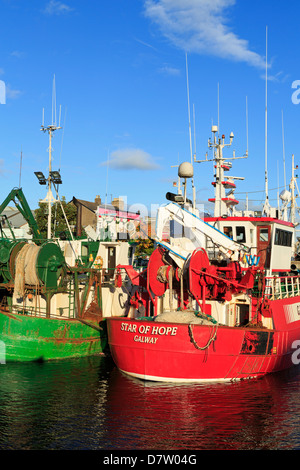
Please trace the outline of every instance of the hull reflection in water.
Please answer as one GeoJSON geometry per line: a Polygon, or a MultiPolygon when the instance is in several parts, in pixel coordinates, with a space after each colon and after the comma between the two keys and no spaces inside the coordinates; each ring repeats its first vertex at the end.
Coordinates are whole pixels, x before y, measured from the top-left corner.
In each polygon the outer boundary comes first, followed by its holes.
{"type": "Polygon", "coordinates": [[[300,399],[298,394],[300,383],[300,368],[294,369],[265,377],[261,379],[231,383],[199,384],[172,384],[153,382],[144,382],[115,370],[111,376],[107,406],[111,411],[110,420],[111,438],[118,440],[121,435],[131,435],[135,449],[214,450],[294,449],[300,447],[300,399]],[[294,415],[292,410],[296,408],[299,412],[294,415]],[[122,417],[117,430],[118,417],[122,417]],[[128,434],[129,429],[133,430],[128,434]]]}
{"type": "Polygon", "coordinates": [[[232,383],[206,384],[164,384],[141,381],[122,374],[108,357],[93,357],[39,364],[9,364],[0,366],[0,449],[65,450],[175,450],[203,450],[300,449],[300,400],[299,396],[300,368],[296,368],[257,380],[232,383]]]}

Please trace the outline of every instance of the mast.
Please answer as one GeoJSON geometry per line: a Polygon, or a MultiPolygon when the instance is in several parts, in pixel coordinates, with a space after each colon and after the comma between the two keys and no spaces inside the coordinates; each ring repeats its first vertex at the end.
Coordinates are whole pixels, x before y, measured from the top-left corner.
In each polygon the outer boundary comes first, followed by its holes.
{"type": "MultiPolygon", "coordinates": [[[[186,55],[186,70],[187,90],[188,108],[189,128],[189,133],[190,149],[191,165],[193,166],[192,144],[191,128],[190,109],[189,90],[188,68],[187,54],[186,55]]],[[[193,201],[193,208],[195,211],[196,205],[196,191],[194,183],[194,179],[192,176],[192,181],[193,201]]]]}
{"type": "Polygon", "coordinates": [[[300,223],[296,221],[296,209],[299,214],[299,209],[297,205],[296,199],[300,193],[297,181],[298,175],[295,175],[295,170],[298,170],[298,165],[295,166],[294,161],[294,154],[292,154],[292,174],[289,186],[289,191],[283,190],[280,196],[284,203],[284,213],[283,220],[287,220],[291,222],[295,227],[300,223]],[[289,218],[287,215],[287,206],[290,201],[289,212],[289,218]],[[296,195],[295,193],[296,190],[296,195]]]}
{"type": "Polygon", "coordinates": [[[215,199],[209,199],[209,201],[215,203],[214,212],[214,217],[220,217],[228,213],[229,209],[238,202],[231,196],[235,188],[234,180],[243,180],[243,177],[225,176],[223,172],[231,170],[231,163],[227,160],[234,160],[248,157],[248,151],[245,156],[240,157],[236,157],[233,150],[233,156],[225,159],[223,156],[223,151],[224,147],[230,147],[232,144],[234,136],[231,131],[229,144],[225,144],[225,135],[219,138],[218,135],[218,127],[213,125],[211,130],[213,134],[213,142],[209,137],[208,143],[208,147],[213,150],[214,157],[211,159],[207,159],[207,154],[205,160],[197,160],[194,156],[194,162],[199,163],[211,161],[215,162],[215,181],[212,183],[215,187],[215,199]],[[226,196],[225,189],[229,189],[229,192],[226,196]]]}
{"type": "Polygon", "coordinates": [[[52,110],[52,124],[45,127],[44,124],[44,109],[43,112],[43,120],[41,128],[41,131],[48,132],[49,136],[49,146],[48,150],[49,154],[49,170],[48,177],[46,180],[48,183],[48,191],[45,199],[40,202],[48,203],[48,215],[47,238],[51,240],[51,225],[52,207],[52,203],[57,201],[54,197],[52,193],[52,183],[60,184],[61,182],[60,175],[58,171],[52,172],[52,142],[53,134],[56,130],[61,129],[60,122],[60,114],[59,117],[59,126],[56,125],[56,103],[55,80],[55,76],[54,74],[53,83],[52,110]]]}
{"type": "Polygon", "coordinates": [[[268,191],[268,180],[267,159],[267,155],[268,151],[267,146],[267,26],[266,28],[266,67],[265,88],[265,201],[263,209],[263,213],[267,216],[268,216],[270,211],[268,210],[270,209],[268,191]]]}
{"type": "Polygon", "coordinates": [[[284,188],[286,191],[286,173],[285,156],[285,149],[284,132],[284,128],[283,113],[283,109],[282,111],[282,136],[283,154],[283,158],[284,176],[284,188]]]}
{"type": "Polygon", "coordinates": [[[290,187],[291,191],[291,196],[290,215],[290,220],[294,225],[295,223],[295,183],[296,181],[294,173],[295,169],[294,164],[294,153],[292,156],[292,175],[290,187]]]}

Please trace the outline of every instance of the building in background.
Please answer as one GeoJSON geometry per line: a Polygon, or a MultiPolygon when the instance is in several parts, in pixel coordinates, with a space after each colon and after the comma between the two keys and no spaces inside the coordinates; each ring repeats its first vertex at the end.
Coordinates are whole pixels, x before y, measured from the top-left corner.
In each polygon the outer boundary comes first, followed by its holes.
{"type": "Polygon", "coordinates": [[[110,204],[102,204],[100,196],[96,196],[94,202],[87,201],[78,199],[74,197],[70,203],[74,204],[77,208],[76,229],[75,235],[78,237],[82,236],[84,230],[89,237],[98,240],[126,240],[138,238],[140,235],[140,216],[139,212],[135,212],[127,211],[124,205],[124,201],[120,198],[114,198],[110,204]]]}
{"type": "Polygon", "coordinates": [[[32,239],[32,234],[29,225],[25,219],[16,207],[7,206],[3,212],[0,217],[1,229],[1,236],[11,238],[13,232],[15,238],[20,239],[32,239]]]}

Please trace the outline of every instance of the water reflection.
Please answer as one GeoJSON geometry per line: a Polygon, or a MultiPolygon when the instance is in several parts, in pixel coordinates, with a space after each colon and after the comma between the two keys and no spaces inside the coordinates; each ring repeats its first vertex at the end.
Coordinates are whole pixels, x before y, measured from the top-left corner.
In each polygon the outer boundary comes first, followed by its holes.
{"type": "Polygon", "coordinates": [[[97,412],[107,393],[108,376],[112,366],[110,362],[101,357],[77,359],[67,361],[57,361],[40,364],[8,364],[0,368],[0,449],[57,449],[90,448],[90,444],[94,447],[94,430],[99,424],[95,411],[97,407],[97,412]]]}
{"type": "Polygon", "coordinates": [[[107,449],[189,450],[212,449],[300,449],[300,402],[299,398],[300,372],[298,368],[258,380],[222,384],[192,385],[172,385],[138,381],[122,374],[114,366],[109,357],[97,357],[37,364],[9,364],[0,366],[0,449],[107,449]]]}
{"type": "Polygon", "coordinates": [[[118,435],[126,435],[131,448],[150,449],[261,449],[294,448],[299,445],[299,417],[300,413],[298,396],[299,384],[299,369],[297,372],[271,376],[258,380],[233,383],[202,385],[169,385],[139,382],[115,371],[111,374],[107,405],[110,428],[110,437],[112,441],[118,441],[118,435]],[[117,435],[116,432],[119,415],[123,417],[117,435]],[[132,428],[132,433],[127,432],[132,428]]]}

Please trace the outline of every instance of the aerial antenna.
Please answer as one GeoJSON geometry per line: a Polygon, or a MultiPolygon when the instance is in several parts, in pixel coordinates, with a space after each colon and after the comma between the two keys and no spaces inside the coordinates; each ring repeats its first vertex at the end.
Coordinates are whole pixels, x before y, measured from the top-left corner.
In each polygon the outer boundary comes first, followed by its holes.
{"type": "Polygon", "coordinates": [[[277,186],[278,184],[277,191],[277,201],[278,211],[280,214],[280,208],[279,191],[279,163],[277,159],[277,186]]]}
{"type": "Polygon", "coordinates": [[[60,104],[59,113],[59,126],[60,128],[61,116],[61,106],[60,104]]]}
{"type": "Polygon", "coordinates": [[[246,141],[247,145],[246,154],[248,157],[248,104],[247,95],[246,98],[246,141]]]}
{"type": "Polygon", "coordinates": [[[282,134],[283,150],[283,157],[284,173],[284,187],[286,190],[286,174],[285,157],[285,150],[284,133],[284,128],[283,113],[283,109],[282,111],[282,134]]]}
{"type": "Polygon", "coordinates": [[[194,160],[196,157],[196,138],[195,123],[195,108],[193,103],[193,116],[194,132],[194,160]]]}
{"type": "Polygon", "coordinates": [[[290,185],[291,191],[291,196],[290,215],[290,220],[294,225],[295,223],[295,184],[296,180],[294,174],[295,167],[294,166],[294,154],[292,154],[292,177],[290,185]]]}
{"type": "Polygon", "coordinates": [[[191,128],[190,110],[189,89],[189,83],[188,74],[188,70],[187,53],[186,55],[186,72],[187,86],[187,90],[188,108],[189,128],[189,133],[190,149],[191,159],[191,163],[193,163],[192,158],[192,145],[191,128]]]}
{"type": "Polygon", "coordinates": [[[21,180],[22,164],[22,146],[21,148],[20,163],[20,167],[19,182],[19,188],[21,188],[21,180]]]}
{"type": "Polygon", "coordinates": [[[52,97],[52,125],[56,125],[56,95],[55,78],[55,73],[53,79],[52,97]]]}
{"type": "Polygon", "coordinates": [[[109,149],[107,152],[107,167],[106,182],[106,186],[105,203],[105,208],[106,210],[107,203],[108,187],[108,178],[109,162],[110,155],[109,154],[109,149]]]}
{"type": "MultiPolygon", "coordinates": [[[[186,70],[187,88],[188,108],[189,128],[189,134],[190,148],[191,164],[193,165],[192,145],[191,128],[190,109],[189,90],[188,70],[188,65],[187,56],[187,52],[186,55],[186,70]]],[[[191,183],[192,181],[193,197],[193,208],[197,207],[196,206],[196,193],[194,183],[194,178],[192,177],[191,183]]]]}
{"type": "Polygon", "coordinates": [[[220,120],[219,105],[219,81],[218,84],[218,132],[220,128],[220,120]]]}
{"type": "Polygon", "coordinates": [[[61,161],[62,151],[63,143],[64,135],[65,127],[66,117],[67,107],[65,111],[64,121],[62,135],[61,148],[60,155],[59,168],[59,172],[61,168],[61,161]]]}
{"type": "Polygon", "coordinates": [[[265,199],[266,197],[265,202],[263,210],[263,211],[267,216],[269,213],[269,207],[268,186],[268,180],[267,159],[267,66],[268,68],[267,59],[267,25],[266,27],[266,67],[265,88],[265,199]]]}

